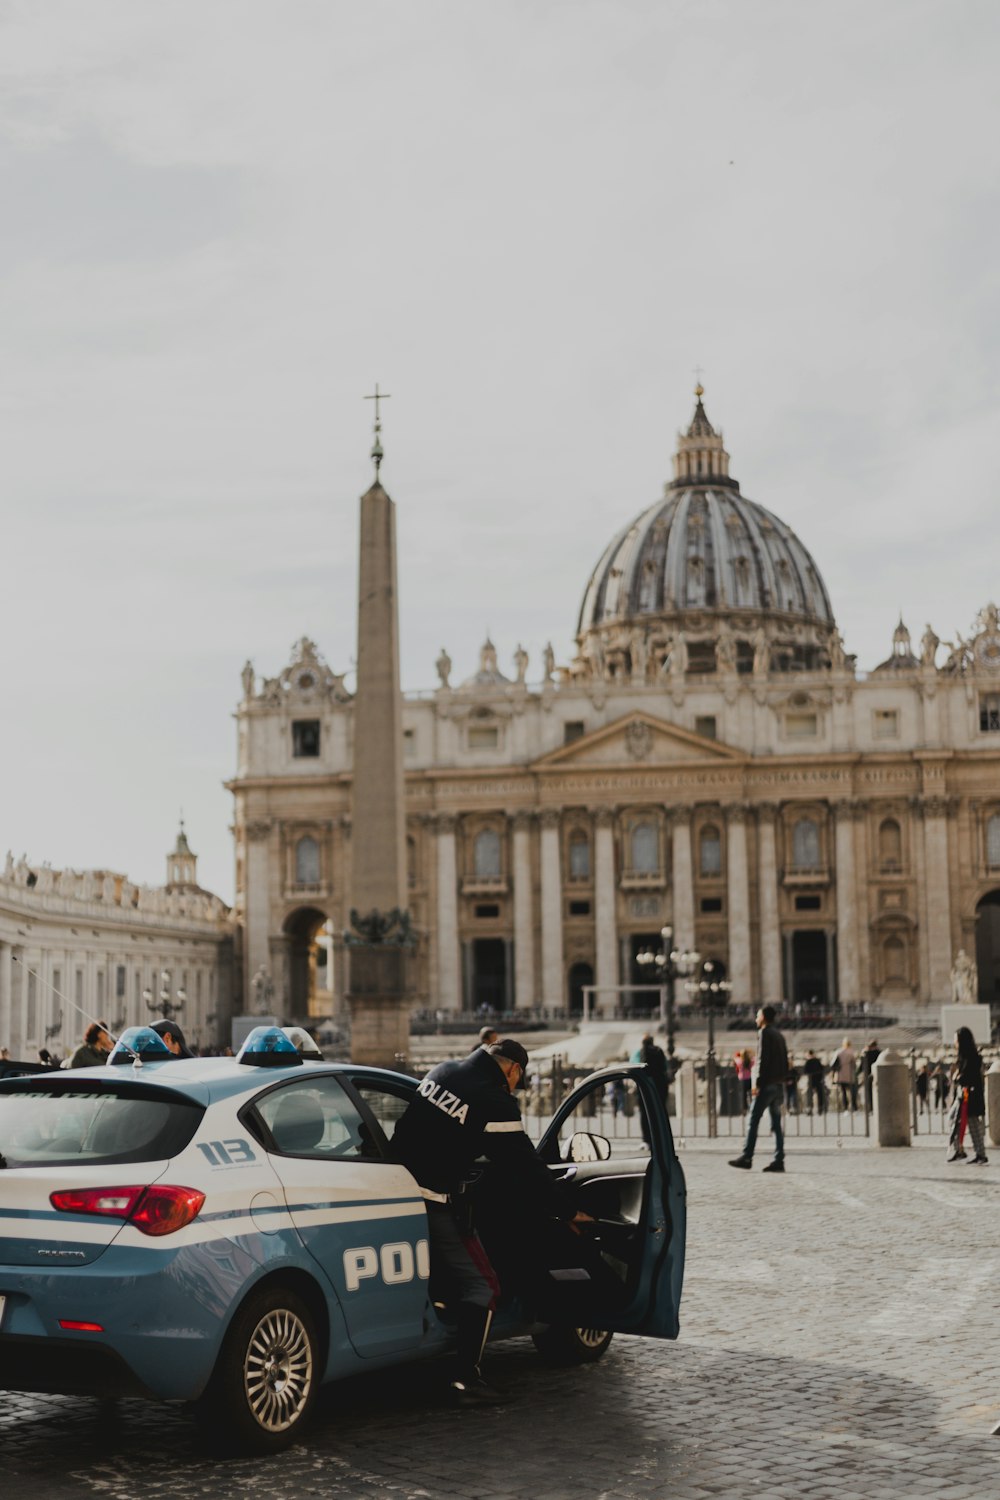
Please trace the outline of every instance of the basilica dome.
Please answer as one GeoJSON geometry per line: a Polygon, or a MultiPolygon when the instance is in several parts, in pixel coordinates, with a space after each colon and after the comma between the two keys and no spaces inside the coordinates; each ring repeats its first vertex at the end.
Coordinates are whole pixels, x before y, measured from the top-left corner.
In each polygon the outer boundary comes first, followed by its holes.
{"type": "Polygon", "coordinates": [[[699,671],[730,665],[736,670],[752,671],[755,654],[767,653],[769,669],[823,667],[842,651],[827,590],[812,556],[789,526],[763,506],[743,496],[729,469],[729,456],[705,412],[699,385],[696,409],[687,432],[679,435],[673,478],[662,497],[621,530],[606,547],[588,583],[577,626],[582,658],[604,667],[607,653],[622,655],[626,640],[641,634],[644,673],[647,647],[655,654],[659,642],[668,652],[670,640],[685,637],[685,671],[693,670],[687,659],[693,647],[699,671]]]}

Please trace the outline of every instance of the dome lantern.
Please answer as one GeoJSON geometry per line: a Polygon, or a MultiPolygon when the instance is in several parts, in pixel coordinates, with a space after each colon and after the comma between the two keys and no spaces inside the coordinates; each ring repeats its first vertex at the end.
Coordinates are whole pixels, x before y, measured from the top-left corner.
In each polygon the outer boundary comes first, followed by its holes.
{"type": "Polygon", "coordinates": [[[724,449],[722,431],[716,432],[708,418],[703,403],[704,388],[699,383],[695,388],[696,408],[686,433],[678,433],[678,446],[673,458],[674,478],[669,488],[708,482],[738,488],[737,482],[729,476],[729,453],[724,449]]]}

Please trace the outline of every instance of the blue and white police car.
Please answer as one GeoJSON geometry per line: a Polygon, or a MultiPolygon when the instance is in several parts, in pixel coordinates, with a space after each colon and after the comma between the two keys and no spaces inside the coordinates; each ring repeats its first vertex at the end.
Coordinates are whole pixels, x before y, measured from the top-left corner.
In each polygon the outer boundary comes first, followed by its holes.
{"type": "MultiPolygon", "coordinates": [[[[416,1087],[416,1079],[376,1068],[311,1060],[277,1027],[253,1032],[237,1058],[176,1059],[152,1030],[137,1027],[123,1036],[105,1067],[0,1080],[0,1388],[58,1393],[127,1394],[194,1403],[198,1415],[239,1450],[268,1453],[291,1443],[307,1418],[320,1385],[358,1372],[442,1353],[453,1339],[447,1311],[432,1299],[425,1204],[414,1178],[390,1158],[391,1131],[416,1087]]],[[[502,1296],[493,1327],[494,1339],[529,1333],[544,1354],[565,1360],[598,1358],[616,1331],[676,1338],[684,1262],[685,1188],[662,1099],[646,1068],[624,1067],[592,1075],[563,1103],[537,1149],[576,1203],[593,1216],[599,1249],[617,1279],[620,1295],[584,1329],[561,1323],[554,1281],[552,1307],[502,1296]],[[635,1093],[649,1142],[619,1154],[590,1128],[608,1082],[621,1076],[635,1093]]]]}

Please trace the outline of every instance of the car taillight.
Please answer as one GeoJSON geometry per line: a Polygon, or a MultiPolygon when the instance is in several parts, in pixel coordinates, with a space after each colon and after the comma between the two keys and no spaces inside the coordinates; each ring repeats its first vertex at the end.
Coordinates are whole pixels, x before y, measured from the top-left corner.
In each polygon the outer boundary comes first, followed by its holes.
{"type": "Polygon", "coordinates": [[[146,1235],[158,1237],[170,1234],[188,1225],[198,1214],[205,1200],[204,1193],[190,1188],[160,1185],[146,1187],[140,1185],[58,1191],[49,1196],[54,1209],[72,1213],[118,1218],[127,1221],[146,1235]]]}

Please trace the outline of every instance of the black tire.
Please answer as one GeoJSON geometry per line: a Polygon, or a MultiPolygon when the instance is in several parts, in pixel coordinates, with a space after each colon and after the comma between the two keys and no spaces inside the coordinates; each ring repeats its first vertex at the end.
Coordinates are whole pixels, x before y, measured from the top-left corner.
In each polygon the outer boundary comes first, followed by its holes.
{"type": "Polygon", "coordinates": [[[312,1411],[321,1377],[320,1346],[315,1320],[306,1303],[294,1292],[273,1286],[252,1295],[237,1312],[222,1345],[209,1386],[194,1410],[209,1445],[226,1453],[271,1454],[287,1448],[300,1434],[312,1411]]]}
{"type": "Polygon", "coordinates": [[[613,1335],[612,1331],[552,1325],[532,1335],[536,1348],[544,1360],[550,1364],[569,1365],[593,1362],[603,1357],[612,1341],[613,1335]]]}

